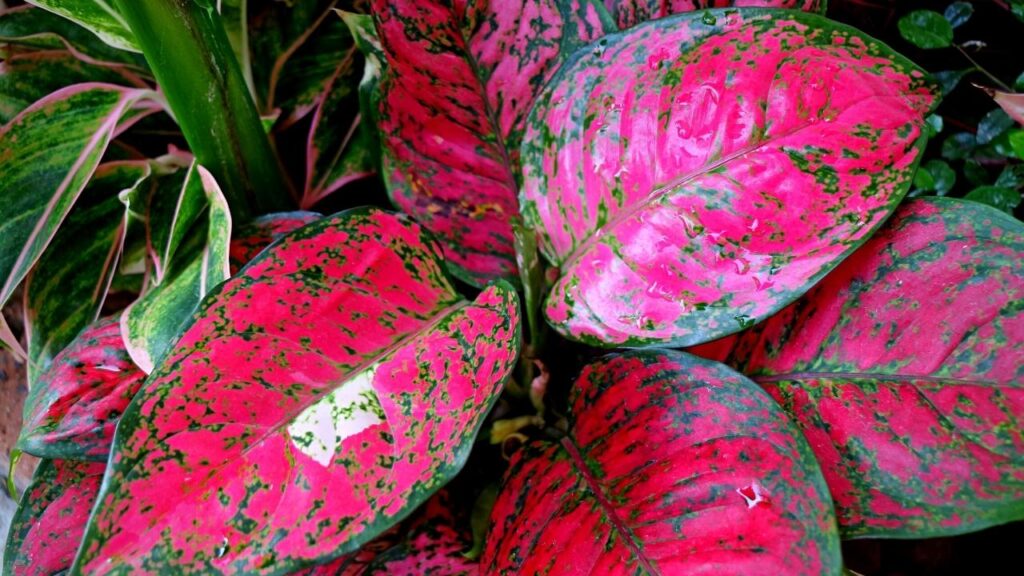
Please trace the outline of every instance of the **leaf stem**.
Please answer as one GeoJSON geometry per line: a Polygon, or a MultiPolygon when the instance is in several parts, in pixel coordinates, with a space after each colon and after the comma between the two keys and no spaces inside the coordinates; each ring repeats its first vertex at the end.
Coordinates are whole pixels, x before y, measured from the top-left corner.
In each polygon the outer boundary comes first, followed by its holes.
{"type": "Polygon", "coordinates": [[[961,44],[954,43],[953,45],[974,67],[978,71],[982,73],[1006,91],[1011,91],[1013,90],[1009,87],[998,78],[992,74],[971,57],[961,44]]]}
{"type": "Polygon", "coordinates": [[[261,123],[258,113],[215,7],[206,2],[194,0],[115,0],[118,8],[132,29],[182,131],[198,161],[212,173],[222,188],[236,221],[245,221],[257,215],[290,208],[292,203],[288,183],[261,123]]]}

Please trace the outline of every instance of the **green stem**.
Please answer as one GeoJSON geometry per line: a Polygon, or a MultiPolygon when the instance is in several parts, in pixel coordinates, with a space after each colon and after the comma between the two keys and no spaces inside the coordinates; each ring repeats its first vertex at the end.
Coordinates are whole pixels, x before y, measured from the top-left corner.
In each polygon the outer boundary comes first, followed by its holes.
{"type": "Polygon", "coordinates": [[[8,493],[11,499],[17,502],[18,498],[15,479],[16,467],[22,456],[22,451],[17,449],[13,449],[10,454],[10,458],[7,482],[7,487],[8,493]]]}
{"type": "Polygon", "coordinates": [[[209,0],[115,0],[118,8],[132,29],[182,131],[198,161],[214,175],[229,202],[233,217],[240,222],[257,215],[287,209],[292,205],[286,178],[274,153],[216,10],[209,0]]]}

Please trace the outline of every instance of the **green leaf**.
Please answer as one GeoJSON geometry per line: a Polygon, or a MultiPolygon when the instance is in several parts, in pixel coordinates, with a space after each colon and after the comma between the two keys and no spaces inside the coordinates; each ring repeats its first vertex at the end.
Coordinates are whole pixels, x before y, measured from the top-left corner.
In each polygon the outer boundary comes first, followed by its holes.
{"type": "Polygon", "coordinates": [[[359,84],[360,130],[363,134],[362,138],[369,150],[375,169],[380,169],[380,137],[377,129],[380,97],[378,87],[383,69],[386,65],[387,59],[382,47],[371,16],[340,11],[339,15],[350,30],[356,45],[364,60],[363,74],[359,84]]]}
{"type": "Polygon", "coordinates": [[[943,130],[944,124],[942,116],[938,114],[933,114],[926,117],[925,119],[929,137],[933,137],[940,133],[943,130]]]}
{"type": "Polygon", "coordinates": [[[940,14],[931,10],[916,10],[901,17],[898,22],[898,26],[901,36],[910,43],[920,48],[931,49],[950,47],[953,39],[953,26],[940,14]]]}
{"type": "Polygon", "coordinates": [[[106,0],[26,0],[31,4],[64,17],[90,30],[106,43],[119,49],[137,52],[142,52],[128,24],[112,3],[106,0]]]}
{"type": "MultiPolygon", "coordinates": [[[[155,285],[147,293],[124,310],[121,317],[122,331],[128,351],[135,363],[148,374],[176,341],[196,310],[203,297],[215,286],[228,278],[229,249],[232,221],[227,203],[216,182],[206,169],[194,163],[186,171],[182,180],[172,180],[177,186],[176,220],[194,220],[196,225],[191,227],[174,225],[161,237],[166,241],[150,248],[155,268],[162,270],[155,285]],[[187,241],[180,243],[185,235],[179,231],[188,231],[187,241]],[[197,216],[205,210],[202,219],[197,216]]],[[[159,206],[155,212],[151,199],[149,217],[164,213],[159,206]]],[[[153,198],[167,196],[165,187],[159,188],[153,198]]],[[[160,223],[151,221],[150,232],[158,229],[160,223]]]]}
{"type": "Polygon", "coordinates": [[[990,111],[980,120],[977,129],[976,137],[978,144],[987,144],[991,142],[1008,130],[1014,125],[1014,121],[1006,112],[998,108],[990,111]]]}
{"type": "Polygon", "coordinates": [[[956,172],[951,168],[947,162],[939,159],[933,159],[922,165],[920,172],[925,172],[929,174],[932,184],[928,189],[936,192],[939,196],[943,196],[949,193],[955,184],[956,180],[956,172]]]}
{"type": "Polygon", "coordinates": [[[29,383],[34,384],[38,375],[45,371],[53,359],[84,328],[98,318],[118,263],[126,225],[125,208],[118,199],[120,191],[138,188],[150,175],[150,165],[142,160],[102,164],[25,282],[25,319],[29,360],[28,367],[29,383]]]}
{"type": "Polygon", "coordinates": [[[1013,87],[1015,92],[1024,92],[1024,72],[1021,72],[1016,79],[1013,87]]]}
{"type": "Polygon", "coordinates": [[[1014,188],[1024,185],[1024,164],[1016,164],[1012,165],[1007,165],[999,175],[994,183],[995,186],[1014,188]]]}
{"type": "Polygon", "coordinates": [[[959,83],[964,77],[973,71],[973,69],[965,69],[963,70],[951,70],[935,72],[933,75],[934,79],[938,82],[941,87],[943,96],[948,95],[959,83]]]}
{"type": "Polygon", "coordinates": [[[974,189],[965,196],[965,199],[989,205],[1012,215],[1015,208],[1021,204],[1022,198],[1021,192],[1012,188],[992,185],[993,186],[981,186],[974,189]]]}
{"type": "Polygon", "coordinates": [[[118,49],[106,44],[90,31],[65,18],[30,5],[25,5],[0,11],[0,43],[4,43],[39,49],[47,49],[68,50],[81,59],[120,63],[130,65],[140,70],[146,70],[145,59],[139,54],[118,49]]]}
{"type": "Polygon", "coordinates": [[[1009,141],[1012,148],[1017,157],[1018,158],[1024,160],[1024,130],[1016,129],[1009,134],[1009,141]]]}
{"type": "MultiPolygon", "coordinates": [[[[151,92],[100,84],[79,84],[58,91],[33,104],[0,130],[0,278],[4,282],[0,291],[0,304],[4,303],[41,255],[90,178],[119,125],[138,118],[132,107],[151,92]]],[[[23,352],[8,330],[5,322],[0,318],[0,339],[17,351],[23,352]]]]}
{"type": "Polygon", "coordinates": [[[51,50],[26,52],[11,50],[3,60],[3,71],[0,75],[0,125],[7,122],[34,102],[59,89],[75,84],[91,82],[101,82],[145,89],[146,84],[141,77],[127,66],[112,63],[92,64],[75,57],[71,52],[63,50],[51,50]]]}
{"type": "Polygon", "coordinates": [[[975,135],[967,132],[960,132],[949,136],[944,140],[941,150],[942,157],[951,160],[960,160],[965,159],[972,154],[977,147],[977,141],[975,135]]]}
{"type": "Polygon", "coordinates": [[[970,183],[976,186],[984,185],[988,183],[990,177],[987,169],[974,159],[967,159],[964,163],[963,171],[966,178],[970,183]]]}
{"type": "Polygon", "coordinates": [[[956,28],[967,22],[973,14],[974,10],[973,5],[968,2],[957,1],[947,6],[943,14],[944,18],[947,20],[952,28],[956,28]]]}

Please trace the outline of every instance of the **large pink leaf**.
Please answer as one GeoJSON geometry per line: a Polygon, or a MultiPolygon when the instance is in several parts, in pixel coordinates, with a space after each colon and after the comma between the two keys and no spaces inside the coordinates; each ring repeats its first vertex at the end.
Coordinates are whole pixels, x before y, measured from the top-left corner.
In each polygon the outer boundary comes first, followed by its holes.
{"type": "Polygon", "coordinates": [[[923,119],[935,97],[921,70],[876,41],[811,13],[753,10],[717,10],[650,21],[599,42],[561,70],[543,92],[531,114],[523,147],[523,216],[540,234],[542,252],[562,270],[545,306],[549,322],[566,337],[601,345],[693,344],[726,335],[771,315],[803,293],[872,234],[906,192],[921,152],[923,119]]]}
{"type": "Polygon", "coordinates": [[[122,417],[101,496],[77,559],[75,573],[190,571],[277,574],[322,562],[354,550],[400,520],[458,471],[468,454],[474,436],[516,360],[519,346],[518,304],[515,292],[505,282],[486,287],[472,303],[461,298],[443,273],[439,248],[410,219],[375,209],[359,209],[315,222],[279,240],[206,298],[192,324],[122,417]]]}
{"type": "Polygon", "coordinates": [[[532,443],[514,457],[491,517],[492,523],[482,564],[488,574],[679,574],[839,574],[841,564],[838,537],[828,492],[809,446],[771,398],[750,381],[725,366],[682,353],[652,350],[606,357],[586,367],[575,384],[570,401],[570,430],[561,443],[532,443]]]}
{"type": "Polygon", "coordinates": [[[803,428],[821,464],[836,504],[840,526],[846,536],[921,537],[956,534],[1024,517],[1024,224],[992,208],[968,202],[929,198],[907,203],[881,231],[802,299],[755,329],[719,345],[731,348],[730,361],[765,387],[803,428]]]}
{"type": "Polygon", "coordinates": [[[647,20],[708,8],[741,7],[791,8],[824,13],[826,0],[604,0],[605,5],[620,28],[625,29],[647,20]]]}
{"type": "Polygon", "coordinates": [[[574,48],[605,33],[613,24],[603,21],[591,0],[536,0],[447,2],[439,0],[374,0],[373,13],[387,61],[380,83],[380,127],[383,149],[382,172],[394,202],[443,240],[448,265],[457,276],[476,285],[498,277],[515,278],[516,268],[511,221],[518,217],[516,179],[518,147],[525,117],[541,87],[574,48]]]}
{"type": "Polygon", "coordinates": [[[104,463],[55,460],[43,460],[36,470],[32,483],[27,490],[12,521],[4,555],[3,572],[6,576],[49,576],[62,573],[70,567],[85,527],[89,512],[95,501],[105,467],[104,463]]]}
{"type": "Polygon", "coordinates": [[[24,422],[15,448],[38,457],[83,460],[106,460],[119,418],[141,386],[146,375],[131,360],[123,342],[119,323],[116,317],[100,320],[89,326],[60,353],[31,389],[24,408],[24,422]]]}

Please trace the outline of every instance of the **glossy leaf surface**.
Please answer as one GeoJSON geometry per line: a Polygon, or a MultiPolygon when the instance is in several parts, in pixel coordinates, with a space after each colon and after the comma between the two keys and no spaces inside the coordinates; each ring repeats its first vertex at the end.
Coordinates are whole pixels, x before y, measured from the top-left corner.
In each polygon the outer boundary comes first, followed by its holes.
{"type": "Polygon", "coordinates": [[[488,286],[473,303],[461,299],[443,273],[438,247],[408,218],[370,208],[341,213],[308,225],[275,243],[206,298],[195,321],[129,407],[118,428],[110,468],[73,573],[189,571],[280,574],[349,553],[395,524],[438,489],[462,466],[479,426],[516,361],[519,345],[518,301],[508,284],[488,286]]]}
{"type": "Polygon", "coordinates": [[[620,28],[625,29],[648,20],[709,8],[740,7],[791,8],[824,13],[826,0],[604,0],[605,5],[620,28]]]}
{"type": "Polygon", "coordinates": [[[292,232],[297,229],[322,217],[319,213],[296,211],[291,212],[271,214],[260,217],[242,226],[235,232],[230,244],[229,260],[230,274],[234,275],[258,254],[274,241],[292,232]]]}
{"type": "Polygon", "coordinates": [[[24,407],[24,422],[15,448],[43,458],[106,461],[118,420],[143,383],[146,375],[134,365],[125,348],[117,318],[107,318],[98,321],[87,328],[64,349],[31,388],[24,407]]]}
{"type": "Polygon", "coordinates": [[[204,168],[194,163],[184,172],[182,180],[172,179],[170,188],[160,187],[151,195],[149,203],[150,238],[158,237],[160,241],[150,245],[156,272],[156,284],[143,296],[127,307],[121,315],[121,328],[128,351],[136,364],[148,374],[169,350],[189,322],[204,296],[214,287],[229,277],[229,248],[232,222],[228,205],[218,185],[204,168]],[[172,224],[169,229],[159,226],[162,220],[156,217],[165,214],[158,201],[167,199],[167,192],[172,192],[171,199],[176,199],[170,214],[172,224]],[[191,221],[195,227],[183,225],[182,221],[191,221]],[[156,235],[158,230],[164,230],[164,234],[156,235]]]}
{"type": "Polygon", "coordinates": [[[1003,213],[975,203],[936,198],[915,200],[901,208],[888,225],[802,299],[737,340],[730,361],[765,387],[802,427],[821,464],[833,496],[843,535],[920,538],[961,533],[1024,517],[1024,307],[1024,225],[1003,213]]]}
{"type": "Polygon", "coordinates": [[[811,14],[750,9],[708,11],[647,22],[582,49],[546,88],[532,112],[523,146],[523,217],[540,235],[542,253],[562,271],[546,303],[547,320],[564,336],[591,344],[610,346],[661,344],[689,345],[726,335],[767,317],[802,294],[871,234],[907,192],[919,159],[924,119],[936,96],[918,67],[856,31],[811,14]]]}
{"type": "Polygon", "coordinates": [[[68,50],[81,60],[92,63],[105,62],[126,64],[143,72],[146,68],[146,62],[141,54],[120,50],[101,41],[95,34],[68,19],[28,4],[0,10],[0,40],[13,45],[44,50],[68,50]]]}
{"type": "Polygon", "coordinates": [[[774,402],[752,382],[723,365],[678,352],[652,350],[605,357],[585,367],[570,394],[569,434],[558,444],[534,441],[514,457],[491,516],[492,525],[482,563],[487,574],[514,574],[839,574],[841,562],[838,536],[827,488],[807,443],[774,402]]]}
{"type": "Polygon", "coordinates": [[[103,463],[45,460],[38,466],[32,481],[12,521],[4,555],[3,572],[6,576],[50,576],[64,572],[70,567],[85,527],[89,512],[95,501],[105,467],[103,463]]]}
{"type": "Polygon", "coordinates": [[[106,43],[120,49],[136,52],[141,52],[127,23],[110,0],[25,0],[29,3],[66,18],[90,30],[106,43]]]}
{"type": "Polygon", "coordinates": [[[476,1],[457,6],[438,0],[375,0],[371,7],[387,61],[380,83],[380,130],[383,150],[382,173],[394,203],[422,223],[444,243],[446,260],[453,273],[476,286],[498,277],[515,278],[516,268],[511,220],[518,217],[516,174],[523,122],[538,91],[573,49],[613,28],[587,0],[554,0],[476,1]]]}
{"type": "MultiPolygon", "coordinates": [[[[5,302],[43,252],[96,168],[123,117],[131,114],[131,106],[149,92],[101,84],[80,84],[60,90],[35,103],[0,129],[0,172],[3,176],[0,211],[0,303],[5,302]]],[[[17,350],[20,346],[8,334],[3,341],[17,350]]],[[[1,328],[6,329],[6,323],[0,319],[1,328]]]]}
{"type": "Polygon", "coordinates": [[[67,346],[85,327],[98,319],[118,264],[126,226],[125,208],[118,198],[120,192],[138,187],[150,176],[148,162],[129,162],[102,163],[97,169],[90,182],[25,282],[25,322],[29,362],[28,366],[29,382],[35,382],[37,375],[48,368],[54,356],[67,346]]]}

